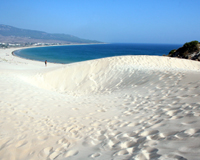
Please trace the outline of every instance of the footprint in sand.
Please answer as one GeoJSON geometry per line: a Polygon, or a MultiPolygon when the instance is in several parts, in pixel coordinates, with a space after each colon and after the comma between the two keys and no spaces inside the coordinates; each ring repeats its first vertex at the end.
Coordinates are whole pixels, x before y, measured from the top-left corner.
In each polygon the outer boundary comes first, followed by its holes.
{"type": "Polygon", "coordinates": [[[56,152],[56,151],[52,153],[51,154],[49,157],[51,160],[53,160],[57,158],[61,153],[60,152],[56,152]]]}
{"type": "Polygon", "coordinates": [[[195,134],[196,133],[200,133],[200,129],[196,129],[192,128],[187,130],[186,129],[185,133],[191,136],[195,134]]]}
{"type": "Polygon", "coordinates": [[[86,147],[93,146],[99,144],[99,141],[95,139],[90,138],[86,138],[83,142],[82,145],[86,147]]]}
{"type": "Polygon", "coordinates": [[[88,157],[95,158],[100,157],[102,155],[99,153],[94,153],[88,157]]]}
{"type": "Polygon", "coordinates": [[[8,140],[1,140],[0,143],[0,150],[9,145],[10,145],[10,143],[11,141],[7,139],[8,140]]]}
{"type": "Polygon", "coordinates": [[[127,125],[129,127],[133,127],[139,125],[139,123],[137,122],[132,122],[127,125]]]}
{"type": "Polygon", "coordinates": [[[67,139],[63,138],[59,140],[58,139],[57,144],[59,144],[63,145],[63,146],[65,149],[69,147],[71,144],[67,139]]]}
{"type": "Polygon", "coordinates": [[[145,158],[148,159],[157,159],[161,156],[158,154],[157,155],[158,149],[157,148],[147,147],[143,149],[142,150],[143,156],[147,157],[145,158]]]}
{"type": "Polygon", "coordinates": [[[97,112],[106,112],[106,109],[99,109],[101,110],[97,110],[97,112]]]}
{"type": "Polygon", "coordinates": [[[113,148],[117,146],[119,143],[120,145],[120,141],[117,139],[113,138],[109,140],[108,139],[106,146],[108,146],[108,148],[113,148]]]}
{"type": "Polygon", "coordinates": [[[126,141],[122,143],[121,144],[121,148],[131,148],[135,146],[136,146],[137,142],[133,141],[126,141]]]}
{"type": "Polygon", "coordinates": [[[40,140],[47,140],[48,138],[48,136],[38,136],[37,138],[40,140]]]}
{"type": "Polygon", "coordinates": [[[148,130],[150,131],[145,131],[140,134],[141,136],[145,136],[152,135],[159,133],[159,131],[157,130],[148,130]]]}
{"type": "Polygon", "coordinates": [[[113,154],[113,156],[119,156],[124,155],[128,155],[129,153],[126,149],[122,149],[124,150],[121,150],[113,154]]]}
{"type": "Polygon", "coordinates": [[[185,138],[189,137],[189,135],[185,133],[183,131],[178,133],[175,135],[178,139],[185,139],[185,138]]]}
{"type": "Polygon", "coordinates": [[[127,116],[133,115],[135,112],[132,110],[128,111],[123,112],[124,115],[127,116]]]}
{"type": "Polygon", "coordinates": [[[43,149],[39,154],[41,157],[45,158],[49,156],[51,152],[52,154],[53,150],[53,147],[47,147],[43,149]]]}
{"type": "Polygon", "coordinates": [[[123,134],[123,137],[130,137],[131,138],[139,136],[138,135],[138,131],[133,131],[135,132],[128,132],[123,134]]]}
{"type": "Polygon", "coordinates": [[[123,122],[118,126],[120,127],[124,127],[129,126],[127,125],[131,122],[123,122]]]}
{"type": "Polygon", "coordinates": [[[120,135],[121,134],[123,133],[119,131],[113,131],[107,134],[109,135],[107,136],[111,136],[116,137],[120,135]]]}
{"type": "Polygon", "coordinates": [[[69,157],[77,155],[79,152],[76,150],[71,150],[67,151],[67,153],[63,156],[65,157],[69,157]]]}
{"type": "Polygon", "coordinates": [[[16,142],[18,143],[14,146],[18,148],[23,146],[27,144],[27,141],[22,140],[18,142],[16,142]]]}
{"type": "Polygon", "coordinates": [[[26,133],[25,135],[20,135],[19,134],[18,139],[21,140],[27,137],[26,133]]]}

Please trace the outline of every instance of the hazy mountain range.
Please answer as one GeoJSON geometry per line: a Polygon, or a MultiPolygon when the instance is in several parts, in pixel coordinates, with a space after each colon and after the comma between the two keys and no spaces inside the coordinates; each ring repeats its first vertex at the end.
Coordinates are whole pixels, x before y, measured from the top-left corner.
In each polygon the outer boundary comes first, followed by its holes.
{"type": "Polygon", "coordinates": [[[9,43],[34,43],[38,42],[43,43],[102,43],[100,42],[95,40],[91,40],[83,39],[76,37],[72,35],[64,34],[55,34],[47,33],[42,31],[30,30],[26,29],[22,29],[6,25],[1,25],[0,23],[0,42],[9,43]]]}

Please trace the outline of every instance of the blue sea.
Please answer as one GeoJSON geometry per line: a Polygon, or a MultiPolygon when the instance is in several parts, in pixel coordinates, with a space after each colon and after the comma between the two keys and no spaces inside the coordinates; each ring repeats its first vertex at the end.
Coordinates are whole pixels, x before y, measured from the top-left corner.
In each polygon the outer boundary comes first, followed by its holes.
{"type": "Polygon", "coordinates": [[[115,56],[132,55],[155,55],[159,56],[166,55],[173,49],[177,49],[183,45],[175,44],[138,44],[128,43],[130,44],[124,43],[116,43],[114,44],[103,44],[81,45],[74,45],[56,46],[40,47],[24,49],[16,51],[13,53],[17,56],[28,59],[40,61],[44,61],[47,60],[48,62],[59,63],[64,63],[64,64],[83,61],[102,58],[115,56]]]}

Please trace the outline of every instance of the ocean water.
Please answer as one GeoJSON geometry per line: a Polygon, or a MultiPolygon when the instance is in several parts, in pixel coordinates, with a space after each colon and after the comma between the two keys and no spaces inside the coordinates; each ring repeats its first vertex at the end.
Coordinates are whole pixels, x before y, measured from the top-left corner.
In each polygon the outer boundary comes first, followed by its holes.
{"type": "Polygon", "coordinates": [[[16,51],[13,53],[17,56],[28,59],[40,61],[44,61],[47,60],[48,62],[59,63],[64,63],[64,64],[83,61],[102,58],[115,56],[132,55],[155,55],[159,56],[166,55],[173,49],[177,49],[183,45],[169,44],[132,44],[116,43],[114,44],[103,44],[81,45],[74,45],[56,46],[40,47],[24,49],[16,51]]]}

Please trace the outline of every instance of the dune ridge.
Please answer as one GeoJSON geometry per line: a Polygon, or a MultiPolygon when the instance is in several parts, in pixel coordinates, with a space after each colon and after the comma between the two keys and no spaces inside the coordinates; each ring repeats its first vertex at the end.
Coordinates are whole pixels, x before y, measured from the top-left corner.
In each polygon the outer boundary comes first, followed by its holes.
{"type": "Polygon", "coordinates": [[[55,90],[60,92],[69,94],[74,92],[79,93],[93,93],[109,91],[130,87],[137,83],[141,79],[137,79],[135,75],[142,74],[152,74],[149,72],[186,71],[199,71],[200,67],[198,62],[193,62],[186,60],[181,60],[173,58],[152,56],[124,56],[122,57],[113,57],[94,60],[72,64],[49,71],[43,73],[39,73],[30,79],[32,83],[40,86],[46,88],[55,90]]]}
{"type": "Polygon", "coordinates": [[[12,48],[4,50],[0,50],[0,147],[0,159],[5,160],[9,159],[12,160],[36,160],[92,159],[100,160],[111,159],[115,160],[130,159],[142,160],[151,159],[187,159],[198,160],[200,156],[199,137],[200,139],[200,129],[199,125],[200,119],[200,92],[199,88],[200,84],[200,63],[192,61],[165,57],[137,56],[131,56],[113,57],[65,65],[48,63],[47,67],[41,62],[32,61],[18,58],[11,55],[12,48]]]}

